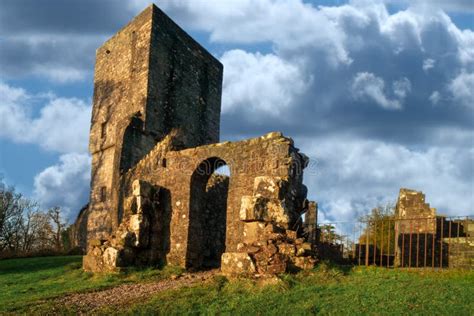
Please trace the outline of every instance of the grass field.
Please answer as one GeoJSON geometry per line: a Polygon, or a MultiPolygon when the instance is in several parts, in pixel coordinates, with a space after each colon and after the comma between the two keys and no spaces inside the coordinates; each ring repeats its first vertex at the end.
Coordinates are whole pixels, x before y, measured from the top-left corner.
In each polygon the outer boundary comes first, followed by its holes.
{"type": "Polygon", "coordinates": [[[69,293],[97,290],[114,286],[119,284],[163,279],[179,272],[176,268],[166,268],[162,270],[148,269],[137,271],[132,270],[126,273],[116,274],[102,274],[96,275],[82,270],[82,256],[68,256],[66,257],[45,257],[18,259],[0,260],[0,313],[11,311],[27,311],[39,301],[42,301],[69,293]]]}
{"type": "MultiPolygon", "coordinates": [[[[263,285],[259,282],[244,279],[230,281],[221,276],[217,276],[210,282],[195,286],[166,291],[154,295],[148,300],[137,305],[130,305],[118,311],[113,305],[98,312],[108,314],[242,314],[246,315],[285,314],[293,315],[310,314],[333,314],[337,315],[372,314],[474,315],[474,271],[389,270],[382,268],[340,268],[322,264],[312,272],[293,275],[283,275],[281,281],[271,284],[263,285]]],[[[34,311],[41,313],[48,311],[52,304],[50,299],[72,292],[97,290],[123,283],[156,281],[180,272],[175,268],[166,268],[162,270],[149,269],[118,274],[93,275],[80,270],[81,257],[46,257],[40,258],[6,260],[0,261],[0,314],[5,312],[22,313],[34,311]]],[[[70,309],[64,309],[65,313],[75,312],[70,309]]]]}

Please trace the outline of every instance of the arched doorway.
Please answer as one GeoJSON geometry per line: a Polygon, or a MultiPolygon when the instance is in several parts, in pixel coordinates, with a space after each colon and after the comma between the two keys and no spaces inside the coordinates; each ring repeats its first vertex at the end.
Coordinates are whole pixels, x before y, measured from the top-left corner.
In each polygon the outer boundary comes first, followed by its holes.
{"type": "Polygon", "coordinates": [[[227,201],[230,176],[230,171],[225,161],[217,157],[211,157],[200,163],[196,170],[193,173],[191,178],[189,223],[188,234],[188,242],[186,260],[186,267],[193,269],[202,269],[215,268],[220,266],[221,255],[225,250],[225,248],[227,201]]]}

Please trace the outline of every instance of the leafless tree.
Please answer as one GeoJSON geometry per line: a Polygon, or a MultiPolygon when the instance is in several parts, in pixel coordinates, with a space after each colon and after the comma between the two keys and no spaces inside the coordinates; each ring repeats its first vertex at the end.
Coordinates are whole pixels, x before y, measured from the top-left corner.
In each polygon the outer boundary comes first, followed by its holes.
{"type": "Polygon", "coordinates": [[[66,224],[63,220],[61,214],[61,209],[58,207],[53,207],[55,208],[51,208],[48,212],[49,219],[50,219],[52,223],[53,235],[53,240],[54,246],[57,251],[59,251],[63,250],[62,234],[66,226],[66,224]]]}
{"type": "Polygon", "coordinates": [[[16,193],[13,187],[8,187],[0,180],[0,251],[6,250],[13,251],[17,249],[21,241],[21,236],[20,232],[23,224],[23,217],[21,205],[22,203],[22,194],[16,193]]]}
{"type": "Polygon", "coordinates": [[[64,232],[66,231],[66,224],[62,218],[61,209],[57,207],[52,208],[46,212],[42,212],[37,203],[30,199],[23,197],[20,193],[16,193],[14,188],[6,186],[3,182],[0,175],[0,256],[9,256],[26,255],[45,250],[53,250],[60,252],[64,250],[63,239],[64,232]]]}

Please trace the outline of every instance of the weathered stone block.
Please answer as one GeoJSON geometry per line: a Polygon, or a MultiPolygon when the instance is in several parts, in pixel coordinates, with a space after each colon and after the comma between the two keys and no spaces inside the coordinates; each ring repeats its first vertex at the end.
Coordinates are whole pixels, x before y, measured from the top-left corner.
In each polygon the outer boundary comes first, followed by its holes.
{"type": "Polygon", "coordinates": [[[246,222],[245,224],[244,222],[243,237],[243,242],[247,244],[251,244],[263,239],[265,226],[266,226],[265,223],[261,222],[246,222]]]}
{"type": "Polygon", "coordinates": [[[265,176],[255,177],[254,184],[254,196],[258,197],[262,197],[272,199],[281,199],[286,193],[287,182],[278,177],[265,176]]]}
{"type": "Polygon", "coordinates": [[[289,210],[286,209],[285,205],[283,205],[282,201],[278,200],[270,200],[267,204],[267,215],[266,220],[270,220],[286,228],[290,222],[289,210]]]}
{"type": "Polygon", "coordinates": [[[286,230],[286,234],[287,238],[291,239],[292,240],[296,240],[297,238],[297,232],[293,230],[286,230]]]}
{"type": "Polygon", "coordinates": [[[246,253],[233,253],[227,252],[222,254],[221,263],[221,273],[228,275],[239,275],[252,274],[256,272],[255,266],[250,256],[246,253]]]}
{"type": "Polygon", "coordinates": [[[312,246],[311,243],[305,242],[304,243],[296,245],[296,256],[303,256],[306,254],[310,254],[312,250],[312,246]]]}
{"type": "Polygon", "coordinates": [[[84,256],[83,257],[83,269],[86,271],[90,271],[99,272],[103,271],[103,261],[102,256],[97,256],[92,254],[88,254],[84,256]]]}
{"type": "Polygon", "coordinates": [[[308,257],[293,257],[292,260],[293,265],[301,269],[305,270],[309,270],[314,268],[316,261],[314,258],[308,257]]]}
{"type": "Polygon", "coordinates": [[[290,256],[294,256],[296,252],[296,249],[294,245],[286,243],[281,243],[283,244],[278,245],[278,249],[279,253],[290,256]]]}
{"type": "Polygon", "coordinates": [[[110,247],[104,251],[103,258],[103,262],[105,266],[109,269],[113,270],[115,268],[119,266],[120,260],[119,256],[119,252],[116,248],[110,247]]]}
{"type": "Polygon", "coordinates": [[[242,196],[241,201],[240,216],[240,220],[245,221],[263,221],[269,218],[266,214],[266,212],[268,199],[260,197],[250,196],[242,196]]]}
{"type": "Polygon", "coordinates": [[[263,252],[269,257],[277,253],[278,252],[278,248],[274,245],[273,244],[269,244],[263,247],[263,252]]]}

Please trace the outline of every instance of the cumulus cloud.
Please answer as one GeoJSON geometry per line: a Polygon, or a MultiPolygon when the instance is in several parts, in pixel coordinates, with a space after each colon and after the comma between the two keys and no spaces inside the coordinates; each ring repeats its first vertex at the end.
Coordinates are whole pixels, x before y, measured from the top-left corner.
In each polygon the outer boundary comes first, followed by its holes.
{"type": "MultiPolygon", "coordinates": [[[[374,102],[383,108],[390,109],[401,109],[401,104],[399,100],[391,100],[386,96],[384,91],[385,87],[385,81],[371,73],[361,72],[356,74],[353,80],[351,89],[353,94],[356,99],[364,99],[374,102]]],[[[402,80],[394,82],[394,92],[398,97],[404,98],[409,87],[409,80],[408,83],[402,80]]]]}
{"type": "Polygon", "coordinates": [[[298,139],[304,146],[307,154],[317,161],[314,172],[308,172],[305,176],[305,181],[311,187],[317,189],[311,194],[313,198],[319,201],[326,220],[352,221],[355,217],[366,214],[373,207],[395,202],[398,195],[399,188],[404,187],[424,191],[427,196],[427,202],[438,209],[439,213],[449,215],[465,215],[472,214],[472,208],[474,200],[471,175],[474,171],[474,148],[440,147],[436,146],[425,149],[413,149],[403,145],[393,144],[377,141],[349,138],[330,139],[318,138],[316,140],[298,139]]]}
{"type": "Polygon", "coordinates": [[[23,89],[10,86],[0,81],[0,137],[12,142],[33,144],[55,153],[63,153],[59,157],[59,162],[39,172],[34,179],[34,197],[44,208],[59,206],[63,209],[68,219],[72,220],[78,209],[87,202],[89,192],[90,172],[90,158],[87,152],[88,134],[90,119],[90,106],[81,100],[72,98],[60,98],[50,93],[38,94],[32,94],[23,89]]]}
{"type": "Polygon", "coordinates": [[[90,172],[91,158],[86,154],[80,154],[73,153],[61,155],[58,163],[43,170],[34,178],[34,196],[40,202],[43,207],[47,207],[61,206],[67,219],[71,221],[74,220],[78,210],[87,203],[89,196],[90,172]]]}
{"type": "Polygon", "coordinates": [[[230,113],[238,109],[245,108],[248,114],[255,114],[255,112],[265,113],[265,115],[280,116],[284,110],[294,103],[294,97],[304,91],[307,85],[304,75],[298,67],[284,60],[273,54],[269,54],[263,55],[259,53],[252,54],[241,50],[232,50],[226,52],[221,58],[222,63],[224,64],[225,74],[223,86],[223,113],[230,113]]]}
{"type": "Polygon", "coordinates": [[[471,111],[474,110],[474,73],[467,73],[463,72],[453,79],[449,85],[449,89],[453,96],[455,101],[470,108],[471,111]]]}
{"type": "Polygon", "coordinates": [[[90,119],[91,107],[82,100],[73,98],[60,98],[50,94],[31,94],[20,88],[13,87],[7,84],[0,82],[0,122],[2,127],[0,130],[0,136],[14,142],[27,143],[36,144],[47,150],[61,153],[80,152],[86,152],[88,141],[88,127],[90,123],[90,119]],[[38,112],[37,116],[34,112],[38,112]]]}
{"type": "Polygon", "coordinates": [[[73,0],[66,2],[59,0],[49,0],[47,4],[41,4],[33,0],[24,0],[20,2],[15,0],[0,1],[0,36],[2,40],[2,48],[0,52],[0,74],[3,79],[18,79],[35,77],[61,84],[87,80],[91,78],[94,60],[95,50],[107,37],[120,29],[133,15],[132,10],[125,10],[113,0],[96,1],[90,0],[73,0]]]}

